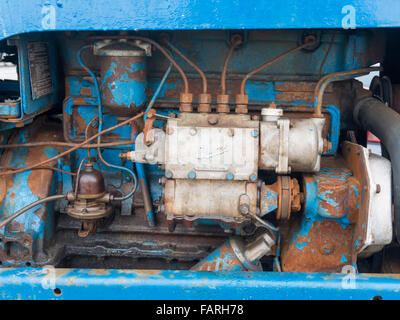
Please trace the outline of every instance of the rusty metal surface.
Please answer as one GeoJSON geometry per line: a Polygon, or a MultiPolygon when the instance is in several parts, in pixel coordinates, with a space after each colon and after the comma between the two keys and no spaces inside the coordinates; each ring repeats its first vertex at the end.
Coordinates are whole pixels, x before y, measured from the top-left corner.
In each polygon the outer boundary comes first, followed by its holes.
{"type": "Polygon", "coordinates": [[[147,81],[146,62],[146,57],[141,57],[123,56],[119,57],[111,56],[100,56],[100,71],[102,76],[101,83],[101,96],[102,102],[114,115],[127,117],[132,116],[141,111],[147,99],[146,92],[147,81]]]}
{"type": "Polygon", "coordinates": [[[81,170],[79,174],[79,179],[77,187],[77,191],[78,197],[83,198],[89,197],[90,198],[94,196],[99,197],[105,193],[105,187],[104,178],[100,171],[93,168],[93,162],[89,165],[87,162],[85,169],[81,170]]]}
{"type": "Polygon", "coordinates": [[[357,251],[356,247],[357,243],[355,234],[359,226],[359,221],[361,213],[361,199],[360,184],[355,173],[350,170],[341,158],[336,159],[332,158],[323,162],[320,172],[314,175],[305,175],[303,189],[305,194],[304,205],[304,213],[282,226],[281,255],[282,271],[297,272],[341,272],[342,266],[356,264],[357,251]]]}
{"type": "MultiPolygon", "coordinates": [[[[29,212],[18,218],[2,229],[1,234],[2,241],[0,245],[0,260],[3,265],[12,264],[22,265],[34,263],[34,255],[40,255],[43,251],[43,244],[45,240],[50,238],[53,232],[54,219],[51,205],[45,205],[33,209],[29,212]]],[[[46,197],[55,193],[57,187],[63,187],[53,181],[56,176],[53,170],[45,169],[40,169],[18,174],[13,176],[9,175],[1,178],[0,188],[1,208],[3,215],[11,215],[18,209],[36,200],[46,197]]],[[[21,167],[28,166],[47,159],[52,155],[62,152],[65,147],[59,146],[38,146],[30,148],[9,149],[5,151],[1,160],[1,165],[15,167],[21,167]]],[[[28,142],[41,141],[62,141],[62,133],[60,126],[53,123],[46,122],[44,118],[40,118],[33,125],[25,129],[23,139],[28,142]]],[[[67,164],[63,158],[60,162],[54,161],[48,165],[62,167],[67,164]]],[[[15,143],[20,142],[21,136],[17,135],[9,141],[15,143]]]]}

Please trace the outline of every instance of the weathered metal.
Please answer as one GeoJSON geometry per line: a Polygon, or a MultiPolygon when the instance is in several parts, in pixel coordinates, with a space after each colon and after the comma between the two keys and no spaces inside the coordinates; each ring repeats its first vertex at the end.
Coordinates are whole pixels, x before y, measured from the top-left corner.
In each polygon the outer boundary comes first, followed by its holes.
{"type": "Polygon", "coordinates": [[[281,300],[304,300],[315,299],[344,300],[399,299],[400,295],[397,289],[400,284],[399,275],[361,274],[296,273],[264,272],[205,272],[157,270],[83,269],[21,268],[17,269],[1,269],[0,276],[0,294],[6,299],[57,299],[61,300],[78,299],[129,299],[150,300],[154,299],[167,300],[175,299],[193,300],[193,296],[202,300],[250,299],[281,300]],[[154,288],[157,288],[156,295],[154,288]]]}
{"type": "Polygon", "coordinates": [[[260,260],[263,256],[271,254],[272,248],[275,244],[275,235],[267,231],[257,237],[248,243],[244,242],[242,238],[238,237],[233,237],[228,240],[204,259],[191,268],[192,271],[262,271],[260,260]]]}
{"type": "MultiPolygon", "coordinates": [[[[26,264],[35,266],[35,258],[43,253],[44,244],[54,235],[54,203],[48,203],[33,208],[18,217],[1,229],[0,260],[3,266],[12,265],[22,266],[26,264]]],[[[66,185],[69,179],[66,174],[43,168],[36,170],[31,170],[11,176],[3,176],[0,181],[1,215],[3,219],[8,217],[27,205],[56,193],[60,185],[56,182],[60,179],[66,185]]],[[[30,148],[8,149],[2,154],[1,165],[16,168],[22,168],[49,158],[62,152],[65,147],[59,146],[39,146],[30,148]]],[[[42,118],[37,120],[33,125],[22,129],[11,137],[10,142],[30,142],[52,140],[61,141],[62,137],[60,127],[47,122],[42,118]]],[[[62,159],[60,162],[52,161],[48,165],[70,170],[68,163],[62,159]]]]}
{"type": "MultiPolygon", "coordinates": [[[[283,17],[281,3],[257,4],[257,9],[279,11],[278,16],[253,23],[259,14],[243,15],[253,3],[243,3],[243,13],[237,3],[185,4],[186,14],[181,3],[172,2],[155,12],[139,0],[132,11],[135,18],[122,19],[114,7],[94,19],[84,3],[75,7],[78,19],[66,20],[64,13],[73,11],[61,2],[40,4],[33,1],[33,9],[41,9],[37,26],[33,18],[25,32],[9,41],[18,45],[21,96],[31,96],[25,111],[15,94],[0,84],[0,99],[12,99],[0,106],[0,116],[17,118],[0,120],[0,144],[19,145],[18,149],[0,149],[2,170],[0,174],[0,212],[4,217],[18,209],[19,203],[26,205],[43,196],[72,190],[73,173],[85,157],[99,156],[99,168],[104,179],[94,172],[88,173],[95,183],[85,191],[79,187],[77,199],[71,191],[68,199],[27,212],[0,231],[3,243],[1,260],[5,266],[54,265],[59,267],[112,268],[104,278],[100,271],[86,290],[104,288],[105,277],[114,291],[116,287],[117,268],[162,269],[160,277],[151,270],[146,281],[152,285],[158,280],[163,289],[176,288],[185,275],[192,286],[203,273],[166,273],[166,269],[188,269],[200,260],[200,270],[261,270],[260,257],[272,253],[275,258],[263,260],[263,268],[277,273],[248,274],[249,284],[241,273],[213,274],[203,280],[227,296],[227,286],[261,296],[260,285],[264,293],[277,292],[283,282],[298,294],[306,289],[313,295],[315,288],[327,291],[340,286],[337,274],[321,288],[322,275],[310,275],[305,286],[303,275],[294,276],[286,271],[317,271],[338,272],[349,266],[356,272],[357,258],[370,256],[390,241],[390,166],[387,161],[367,156],[367,151],[358,146],[348,151],[338,147],[340,130],[342,142],[348,131],[354,132],[352,138],[362,143],[363,133],[352,118],[353,99],[362,86],[356,80],[327,85],[332,76],[321,78],[322,74],[364,68],[384,59],[385,35],[376,30],[341,30],[346,3],[339,1],[332,6],[338,11],[324,25],[339,27],[335,30],[304,30],[320,19],[313,17],[303,25],[283,17]],[[38,62],[27,68],[26,58],[36,45],[28,42],[46,42],[60,50],[50,54],[51,72],[64,72],[66,97],[62,116],[65,138],[71,149],[64,152],[65,145],[44,146],[23,144],[59,140],[59,134],[45,128],[50,137],[36,137],[30,128],[18,129],[10,140],[8,130],[28,123],[39,124],[35,117],[58,102],[59,80],[51,85],[45,69],[37,73],[38,62]],[[182,30],[169,33],[169,37],[179,48],[177,58],[158,43],[161,28],[182,30]],[[76,48],[94,48],[85,52],[91,78],[77,65],[76,48]],[[276,248],[264,238],[256,236],[264,229],[278,231],[276,248]],[[133,148],[116,144],[137,139],[135,152],[144,163],[132,156],[119,158],[119,154],[132,155],[133,148]],[[95,150],[83,150],[84,146],[96,139],[110,143],[95,150]],[[228,48],[233,34],[240,34],[242,46],[228,48]],[[227,22],[223,8],[230,8],[237,21],[227,22]],[[281,61],[265,62],[285,52],[295,52],[281,61]],[[303,40],[311,37],[317,39],[311,48],[302,47],[303,40]],[[264,166],[265,148],[276,162],[264,166]],[[126,118],[146,108],[144,119],[126,118]],[[279,24],[279,28],[298,26],[292,30],[266,30],[279,24]],[[30,33],[47,25],[53,32],[30,33]],[[28,74],[34,74],[40,81],[26,82],[28,74]],[[263,122],[272,122],[271,129],[263,133],[263,122]],[[132,28],[143,30],[150,38],[139,36],[132,28]],[[167,156],[158,144],[167,140],[167,156]],[[154,216],[152,208],[158,205],[160,215],[154,216]],[[268,104],[273,111],[259,114],[268,104]],[[134,193],[138,181],[143,193],[134,193]],[[200,77],[189,68],[201,69],[200,77]],[[205,32],[184,29],[214,29],[205,32]],[[321,95],[315,100],[313,94],[314,89],[321,95]],[[48,20],[42,17],[47,12],[51,13],[48,20]],[[58,32],[65,26],[70,32],[58,32]],[[94,32],[72,32],[84,29],[94,32]],[[171,277],[164,283],[163,275],[171,277]],[[100,80],[102,89],[95,88],[100,80]],[[265,289],[269,280],[272,288],[265,289]],[[170,280],[176,274],[180,279],[170,280]]],[[[141,275],[135,272],[120,278],[129,293],[147,295],[146,286],[141,286],[141,275]]],[[[0,38],[21,32],[19,19],[12,25],[3,15],[0,19],[0,38]]],[[[362,14],[369,11],[354,4],[361,26],[367,19],[362,14]]],[[[56,287],[52,293],[58,297],[67,291],[56,287]]],[[[77,280],[91,283],[84,271],[77,280]]],[[[98,4],[93,4],[93,11],[99,13],[98,4]]],[[[77,176],[79,186],[84,177],[77,176]]],[[[388,277],[387,284],[396,282],[388,277]]],[[[36,17],[34,12],[25,17],[36,17]]]]}
{"type": "Polygon", "coordinates": [[[193,172],[195,179],[245,180],[255,181],[257,177],[259,130],[259,121],[251,120],[250,115],[213,115],[215,124],[210,124],[211,115],[206,114],[185,113],[178,115],[178,119],[168,119],[166,131],[165,171],[171,173],[173,178],[186,179],[193,172]]]}
{"type": "Polygon", "coordinates": [[[355,177],[359,182],[360,186],[359,191],[360,201],[359,205],[360,211],[355,228],[354,235],[354,246],[357,252],[360,257],[367,257],[382,249],[384,245],[389,244],[392,240],[392,186],[391,167],[390,162],[386,159],[376,155],[370,154],[369,150],[357,144],[349,142],[345,142],[343,146],[343,155],[352,171],[355,177]]]}
{"type": "Polygon", "coordinates": [[[304,176],[304,217],[298,217],[290,224],[286,224],[285,231],[282,230],[281,264],[282,271],[313,272],[340,272],[344,266],[355,264],[357,254],[354,242],[354,234],[355,226],[358,220],[361,200],[360,195],[360,184],[353,176],[350,170],[339,166],[344,164],[337,162],[332,164],[340,167],[323,167],[317,174],[304,176]]]}
{"type": "Polygon", "coordinates": [[[195,221],[199,221],[205,223],[215,221],[220,221],[222,225],[229,228],[233,227],[237,227],[250,219],[241,214],[239,207],[241,203],[241,197],[247,197],[247,204],[251,212],[257,212],[257,184],[244,181],[214,180],[176,179],[168,179],[164,187],[165,197],[165,212],[169,221],[178,220],[190,225],[195,221]]]}
{"type": "Polygon", "coordinates": [[[79,179],[77,182],[77,194],[78,198],[87,199],[92,199],[98,197],[100,197],[104,195],[106,191],[105,189],[104,178],[100,171],[93,168],[94,164],[93,162],[87,162],[84,169],[79,172],[79,179]]]}
{"type": "Polygon", "coordinates": [[[287,174],[291,172],[315,172],[319,170],[320,166],[321,155],[323,152],[323,144],[322,132],[325,120],[324,118],[294,119],[283,118],[283,109],[267,108],[262,111],[263,119],[260,123],[260,154],[259,165],[260,169],[269,170],[273,170],[278,174],[287,174]]]}

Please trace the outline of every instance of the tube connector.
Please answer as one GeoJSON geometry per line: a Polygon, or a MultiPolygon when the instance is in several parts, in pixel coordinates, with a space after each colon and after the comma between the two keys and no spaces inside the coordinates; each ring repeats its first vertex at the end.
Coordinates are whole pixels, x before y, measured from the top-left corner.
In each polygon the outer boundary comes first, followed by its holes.
{"type": "Polygon", "coordinates": [[[205,113],[210,113],[211,111],[211,94],[205,93],[203,93],[199,95],[199,103],[198,112],[205,113]]]}
{"type": "Polygon", "coordinates": [[[248,95],[246,94],[237,94],[236,97],[236,104],[235,113],[242,114],[247,114],[248,112],[248,95]]]}
{"type": "Polygon", "coordinates": [[[193,100],[193,94],[189,93],[181,93],[180,96],[180,111],[183,112],[193,112],[193,108],[192,104],[193,100]]]}
{"type": "Polygon", "coordinates": [[[217,107],[216,111],[219,113],[228,113],[230,112],[229,103],[229,95],[227,94],[221,94],[217,95],[217,107]]]}
{"type": "Polygon", "coordinates": [[[133,151],[128,152],[119,154],[119,158],[125,158],[129,160],[133,161],[135,157],[135,152],[133,151]]]}

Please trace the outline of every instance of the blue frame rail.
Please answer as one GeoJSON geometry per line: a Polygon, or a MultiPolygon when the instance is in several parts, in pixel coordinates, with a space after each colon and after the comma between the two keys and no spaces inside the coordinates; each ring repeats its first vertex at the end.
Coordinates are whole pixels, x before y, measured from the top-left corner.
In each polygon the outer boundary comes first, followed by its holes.
{"type": "Polygon", "coordinates": [[[293,273],[265,272],[202,272],[180,271],[96,269],[57,269],[35,268],[5,268],[0,270],[0,299],[118,299],[159,300],[182,299],[200,300],[207,299],[272,299],[371,299],[376,298],[389,299],[400,299],[400,275],[356,274],[293,273]]]}
{"type": "Polygon", "coordinates": [[[282,29],[305,28],[363,28],[398,27],[400,23],[398,16],[400,9],[400,2],[396,0],[307,0],[271,0],[267,1],[251,0],[240,0],[236,1],[226,0],[138,0],[134,1],[116,0],[81,1],[75,0],[2,0],[0,4],[0,39],[22,33],[52,30],[169,30],[185,29],[189,30],[198,29],[282,29]]]}

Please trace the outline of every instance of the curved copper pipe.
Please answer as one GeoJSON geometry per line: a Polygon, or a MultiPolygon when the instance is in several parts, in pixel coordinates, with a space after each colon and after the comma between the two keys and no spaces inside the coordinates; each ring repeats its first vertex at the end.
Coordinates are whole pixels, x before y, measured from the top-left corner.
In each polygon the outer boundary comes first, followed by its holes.
{"type": "Polygon", "coordinates": [[[310,40],[304,44],[288,51],[267,62],[248,73],[242,81],[241,84],[241,94],[244,95],[245,93],[245,89],[247,80],[253,75],[267,67],[284,58],[289,55],[309,46],[315,43],[315,40],[310,41],[310,40]]]}
{"type": "Polygon", "coordinates": [[[384,69],[380,67],[369,67],[367,68],[363,68],[346,71],[337,72],[326,75],[319,80],[314,90],[314,107],[315,109],[314,116],[320,117],[322,114],[322,100],[324,92],[329,83],[337,81],[347,80],[356,76],[360,76],[364,74],[367,74],[374,71],[380,71],[384,69]]]}
{"type": "Polygon", "coordinates": [[[235,36],[237,37],[233,36],[232,46],[231,44],[231,46],[225,59],[225,60],[221,74],[221,94],[224,95],[226,94],[226,79],[227,67],[230,59],[236,47],[240,45],[242,42],[242,38],[238,35],[235,36]]]}
{"type": "Polygon", "coordinates": [[[166,41],[166,45],[168,45],[170,49],[171,49],[187,62],[187,63],[197,71],[202,79],[203,93],[207,93],[207,79],[203,71],[192,61],[188,58],[178,49],[170,43],[171,42],[166,41]]]}

